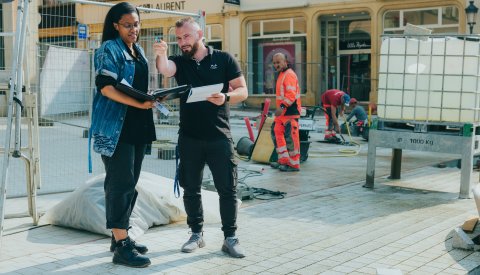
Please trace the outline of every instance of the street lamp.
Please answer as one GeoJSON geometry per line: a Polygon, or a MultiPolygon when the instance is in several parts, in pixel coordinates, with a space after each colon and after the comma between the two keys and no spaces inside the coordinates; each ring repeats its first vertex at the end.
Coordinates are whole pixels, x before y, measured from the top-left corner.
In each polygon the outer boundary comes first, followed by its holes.
{"type": "Polygon", "coordinates": [[[469,1],[470,4],[469,5],[465,10],[467,17],[467,24],[469,25],[470,29],[470,34],[472,34],[474,25],[476,24],[475,19],[476,15],[478,12],[478,8],[474,5],[474,1],[469,1]]]}

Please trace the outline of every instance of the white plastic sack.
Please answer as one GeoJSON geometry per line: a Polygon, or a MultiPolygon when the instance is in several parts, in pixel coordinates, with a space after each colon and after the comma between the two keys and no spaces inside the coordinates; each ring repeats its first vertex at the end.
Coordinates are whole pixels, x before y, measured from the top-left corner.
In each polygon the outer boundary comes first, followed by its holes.
{"type": "MultiPolygon", "coordinates": [[[[162,225],[185,220],[186,216],[182,198],[175,198],[173,191],[173,180],[147,172],[142,172],[139,179],[136,189],[138,193],[137,201],[130,218],[130,224],[132,227],[129,231],[129,235],[134,239],[144,234],[147,229],[155,225],[162,225]]],[[[40,218],[40,224],[50,224],[80,229],[109,236],[111,235],[111,231],[106,228],[104,184],[105,173],[90,179],[82,186],[73,192],[65,199],[50,209],[40,218]]],[[[217,193],[212,191],[202,190],[202,198],[204,213],[205,223],[220,223],[219,204],[219,198],[217,193]]]]}

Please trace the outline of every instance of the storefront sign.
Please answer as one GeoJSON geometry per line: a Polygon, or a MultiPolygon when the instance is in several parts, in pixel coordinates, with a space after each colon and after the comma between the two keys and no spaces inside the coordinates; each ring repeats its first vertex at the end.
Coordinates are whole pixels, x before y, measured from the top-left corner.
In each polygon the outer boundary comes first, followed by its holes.
{"type": "Polygon", "coordinates": [[[139,7],[156,9],[165,10],[177,11],[181,10],[185,10],[185,2],[187,1],[170,1],[172,2],[154,3],[156,4],[148,3],[139,5],[139,7]]]}
{"type": "Polygon", "coordinates": [[[85,24],[78,24],[78,38],[79,40],[83,40],[87,39],[88,35],[88,26],[85,24]]]}
{"type": "Polygon", "coordinates": [[[371,47],[371,41],[369,40],[341,40],[339,44],[339,49],[342,50],[351,50],[366,49],[370,49],[371,47]]]}
{"type": "Polygon", "coordinates": [[[224,3],[231,4],[240,5],[240,0],[224,0],[224,3]]]}

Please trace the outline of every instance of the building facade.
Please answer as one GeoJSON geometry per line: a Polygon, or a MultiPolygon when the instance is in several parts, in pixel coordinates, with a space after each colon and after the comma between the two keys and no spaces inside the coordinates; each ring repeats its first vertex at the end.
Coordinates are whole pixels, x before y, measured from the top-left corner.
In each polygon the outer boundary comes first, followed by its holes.
{"type": "MultiPolygon", "coordinates": [[[[226,0],[206,0],[201,2],[192,0],[173,1],[157,0],[132,0],[133,5],[182,12],[196,13],[200,10],[206,13],[206,27],[205,32],[206,42],[216,48],[228,51],[240,62],[246,78],[250,95],[246,102],[247,106],[260,106],[268,97],[274,101],[276,73],[271,63],[272,55],[276,52],[283,52],[298,75],[302,92],[303,105],[318,105],[323,91],[334,88],[344,90],[362,102],[377,102],[377,85],[378,51],[384,34],[402,34],[407,23],[431,29],[434,34],[464,34],[468,29],[466,22],[465,8],[469,2],[464,0],[261,0],[242,0],[238,1],[226,0]]],[[[96,47],[101,39],[102,24],[107,8],[93,5],[69,4],[62,4],[62,9],[58,10],[59,3],[45,1],[34,11],[40,11],[38,28],[38,39],[42,42],[55,43],[70,47],[96,47]],[[56,12],[68,12],[70,20],[53,20],[49,23],[49,15],[56,12]],[[88,37],[84,40],[79,40],[78,25],[83,23],[88,29],[88,37]]],[[[151,42],[158,36],[170,43],[172,52],[179,49],[175,49],[174,23],[179,16],[149,12],[141,14],[142,24],[142,34],[146,42],[144,46],[148,54],[151,50],[151,42]]],[[[5,7],[13,4],[3,4],[0,17],[3,21],[3,28],[9,24],[7,20],[16,9],[5,7]]],[[[8,46],[6,45],[0,55],[0,65],[8,60],[8,46]]],[[[174,85],[171,80],[167,80],[157,77],[161,85],[174,85]]],[[[480,0],[476,0],[475,4],[480,8],[480,0]]],[[[476,27],[473,33],[479,33],[476,27]]]]}

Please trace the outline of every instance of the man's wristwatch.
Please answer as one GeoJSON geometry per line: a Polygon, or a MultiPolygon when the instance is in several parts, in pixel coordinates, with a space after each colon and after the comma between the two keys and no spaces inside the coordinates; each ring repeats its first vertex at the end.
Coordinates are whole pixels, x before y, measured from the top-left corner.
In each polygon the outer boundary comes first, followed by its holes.
{"type": "Polygon", "coordinates": [[[225,95],[225,103],[229,102],[230,100],[230,96],[227,92],[225,95]]]}

